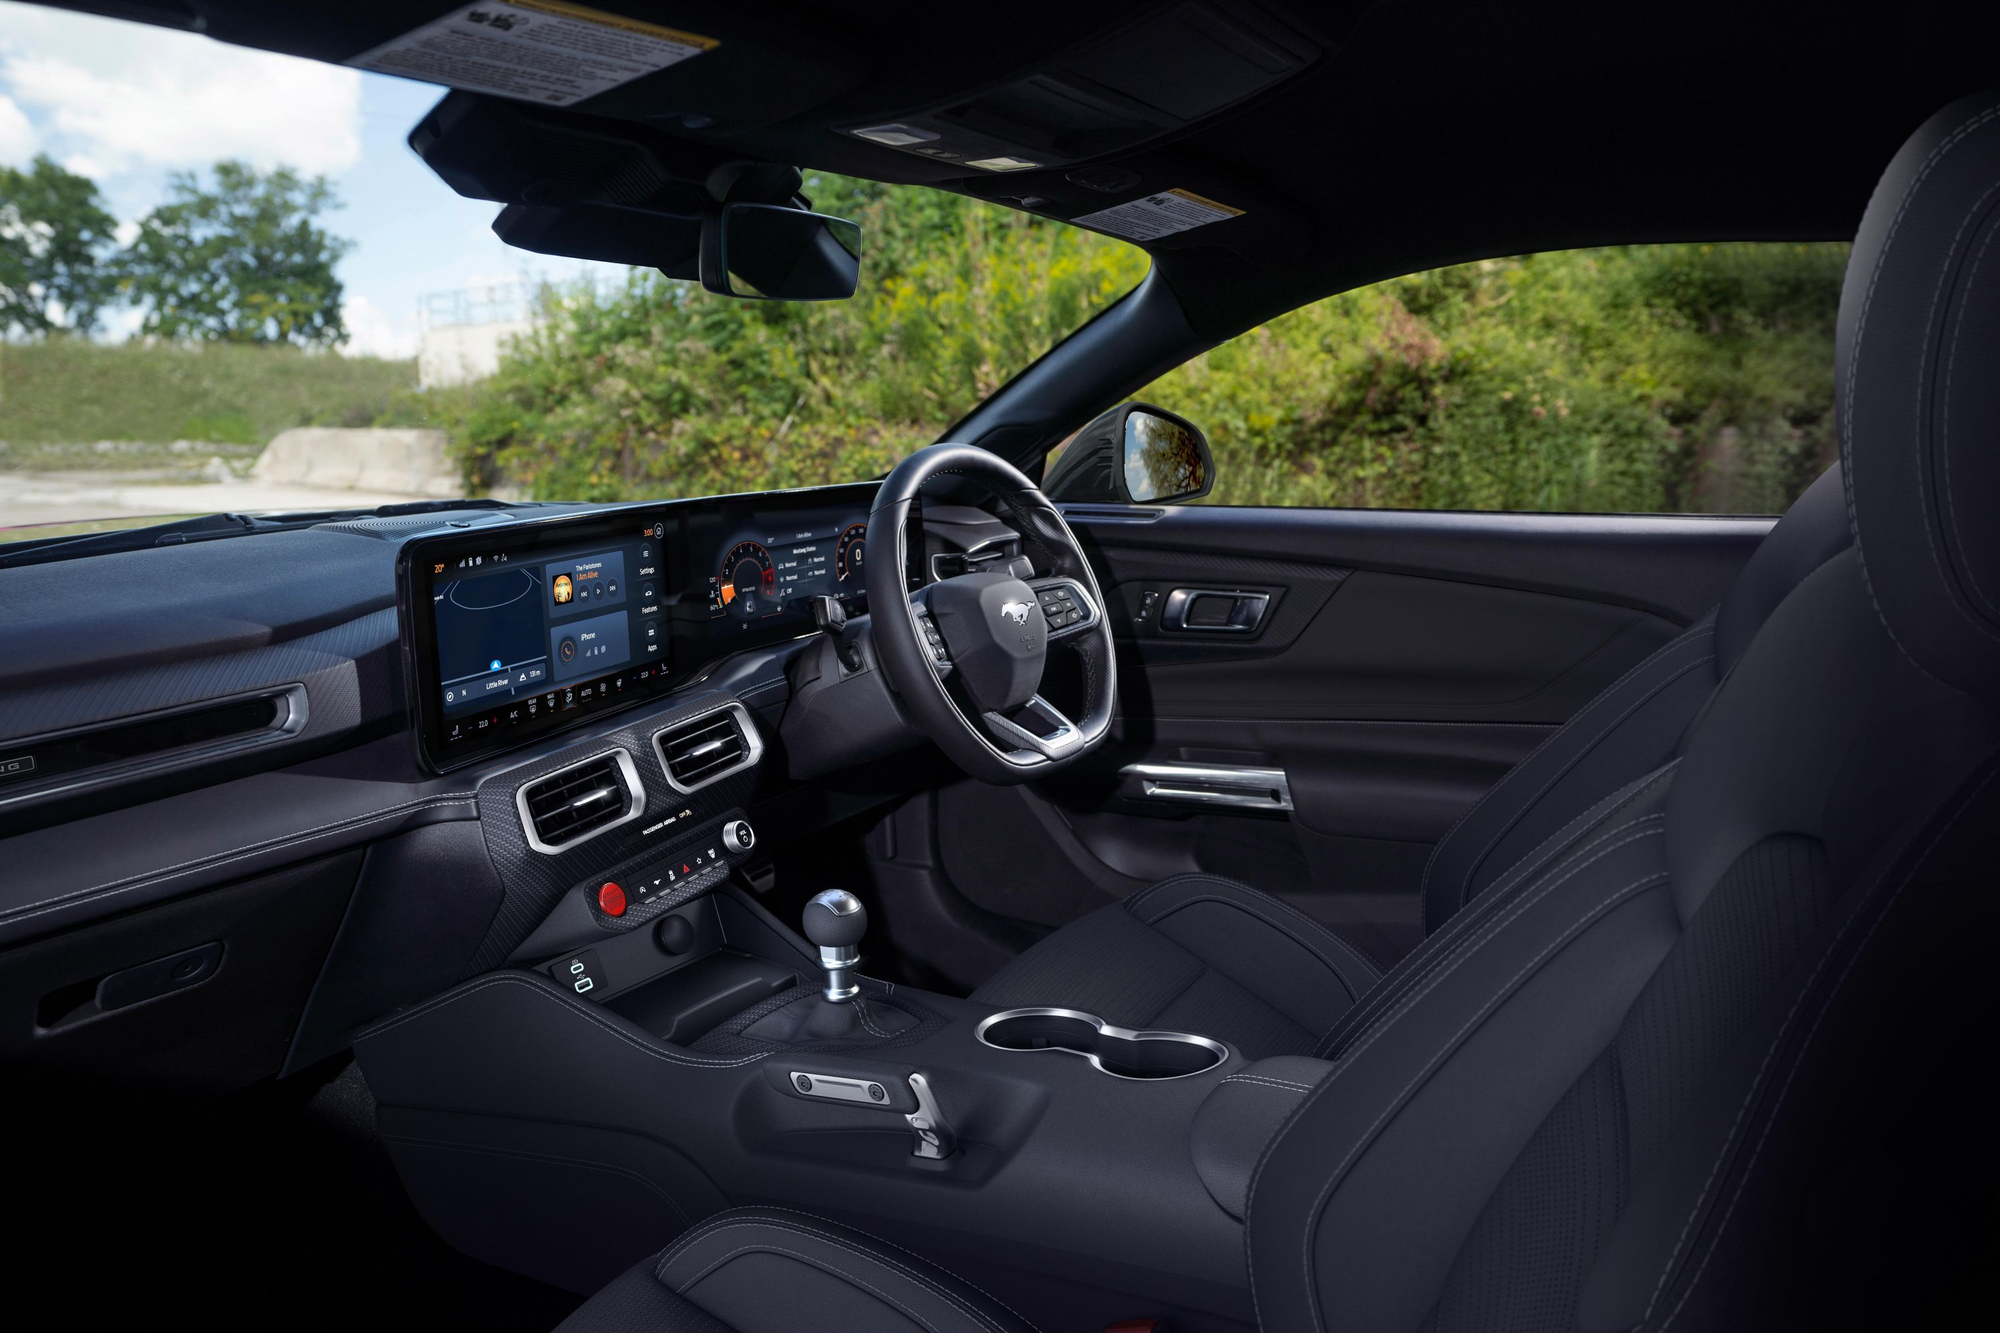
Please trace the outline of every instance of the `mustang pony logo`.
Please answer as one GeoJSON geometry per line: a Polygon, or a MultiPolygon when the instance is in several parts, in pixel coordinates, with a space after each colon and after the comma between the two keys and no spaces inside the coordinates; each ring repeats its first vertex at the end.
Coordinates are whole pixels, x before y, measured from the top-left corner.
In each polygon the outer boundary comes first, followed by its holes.
{"type": "Polygon", "coordinates": [[[1030,603],[1017,601],[1005,602],[999,610],[1002,616],[1018,625],[1025,626],[1028,622],[1029,613],[1033,609],[1030,603]]]}

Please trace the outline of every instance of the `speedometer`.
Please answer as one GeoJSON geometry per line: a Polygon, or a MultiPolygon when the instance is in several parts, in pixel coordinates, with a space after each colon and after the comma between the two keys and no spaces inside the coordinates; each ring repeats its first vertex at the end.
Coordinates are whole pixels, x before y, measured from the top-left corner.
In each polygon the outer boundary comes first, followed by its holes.
{"type": "Polygon", "coordinates": [[[731,548],[722,561],[719,577],[718,594],[724,609],[741,619],[752,619],[773,613],[780,609],[776,593],[776,573],[771,556],[765,546],[753,541],[744,541],[731,548]]]}
{"type": "Polygon", "coordinates": [[[836,581],[843,584],[860,583],[864,574],[866,524],[858,523],[848,526],[840,535],[835,549],[834,568],[836,581]]]}

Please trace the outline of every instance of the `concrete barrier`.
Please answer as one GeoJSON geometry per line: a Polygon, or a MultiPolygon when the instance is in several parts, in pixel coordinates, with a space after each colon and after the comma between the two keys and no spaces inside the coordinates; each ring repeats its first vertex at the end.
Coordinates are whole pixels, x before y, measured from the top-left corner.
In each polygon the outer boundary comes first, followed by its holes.
{"type": "Polygon", "coordinates": [[[466,492],[459,471],[447,458],[445,431],[410,428],[342,428],[308,427],[282,431],[267,445],[250,471],[254,480],[271,485],[303,486],[318,489],[381,492],[436,498],[455,498],[466,492]]]}

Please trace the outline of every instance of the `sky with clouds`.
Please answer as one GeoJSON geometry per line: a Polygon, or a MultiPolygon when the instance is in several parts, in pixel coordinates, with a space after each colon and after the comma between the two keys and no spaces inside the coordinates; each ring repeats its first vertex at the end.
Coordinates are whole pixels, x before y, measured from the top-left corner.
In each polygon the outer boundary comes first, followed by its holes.
{"type": "MultiPolygon", "coordinates": [[[[412,357],[419,339],[418,305],[422,295],[531,277],[565,281],[581,276],[614,277],[625,270],[516,251],[502,244],[489,229],[499,204],[460,198],[433,175],[404,143],[408,130],[443,93],[443,88],[221,44],[194,34],[0,1],[0,163],[23,167],[38,151],[97,182],[113,214],[128,226],[161,200],[169,172],[204,169],[227,157],[267,169],[281,164],[330,178],[345,206],[321,223],[356,244],[337,270],[345,286],[349,353],[412,357]]],[[[107,322],[112,338],[136,327],[137,312],[116,312],[107,322]]]]}

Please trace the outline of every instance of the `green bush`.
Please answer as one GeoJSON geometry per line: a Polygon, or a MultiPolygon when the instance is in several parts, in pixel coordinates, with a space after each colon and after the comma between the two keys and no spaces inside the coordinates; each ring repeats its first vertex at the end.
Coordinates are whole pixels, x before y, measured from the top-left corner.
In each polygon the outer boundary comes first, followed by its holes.
{"type": "Polygon", "coordinates": [[[1186,364],[1139,393],[1204,425],[1218,457],[1214,502],[1517,510],[1776,512],[1834,458],[1831,369],[1833,326],[1846,247],[1838,245],[1676,245],[1552,253],[1456,266],[1338,295],[1273,320],[1186,364]]]}
{"type": "Polygon", "coordinates": [[[909,451],[935,439],[951,421],[1144,276],[1144,253],[1105,238],[942,193],[899,190],[829,176],[806,182],[818,208],[863,221],[867,247],[863,287],[852,301],[809,305],[723,301],[650,272],[635,271],[619,292],[550,291],[535,333],[517,342],[495,377],[468,390],[400,397],[388,420],[446,425],[471,479],[522,485],[537,497],[600,499],[703,494],[852,480],[878,475],[909,451]]]}

